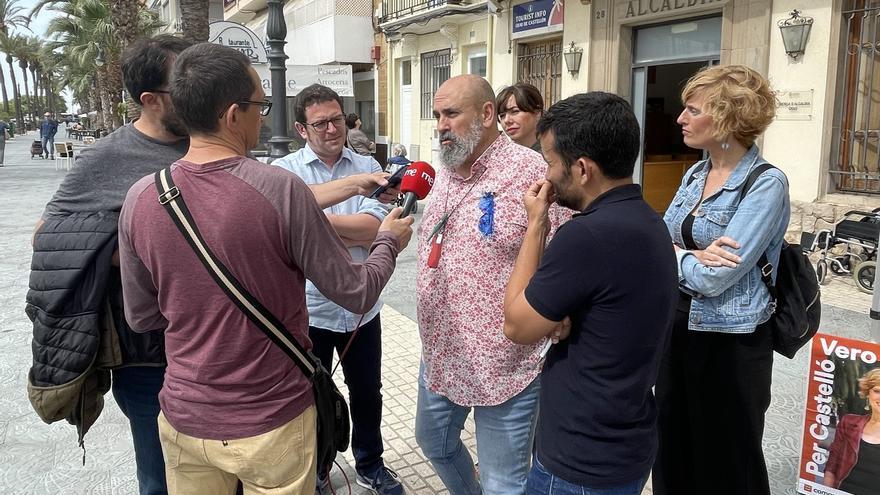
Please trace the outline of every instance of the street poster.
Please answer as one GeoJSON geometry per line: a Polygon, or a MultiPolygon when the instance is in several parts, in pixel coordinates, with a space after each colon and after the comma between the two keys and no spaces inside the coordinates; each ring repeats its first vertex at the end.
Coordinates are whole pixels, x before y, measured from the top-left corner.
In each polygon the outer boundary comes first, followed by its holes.
{"type": "Polygon", "coordinates": [[[878,359],[880,344],[845,338],[820,333],[815,336],[811,345],[808,385],[797,491],[806,495],[880,495],[880,441],[876,441],[876,421],[880,419],[880,365],[878,359]]]}

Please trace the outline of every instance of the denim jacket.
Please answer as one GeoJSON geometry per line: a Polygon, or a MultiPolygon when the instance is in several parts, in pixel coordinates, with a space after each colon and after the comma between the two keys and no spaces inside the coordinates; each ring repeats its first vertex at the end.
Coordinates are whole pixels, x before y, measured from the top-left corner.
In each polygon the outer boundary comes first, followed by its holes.
{"type": "MultiPolygon", "coordinates": [[[[757,179],[740,203],[741,190],[750,172],[757,166],[767,162],[760,156],[757,146],[753,145],[744,156],[719,191],[706,198],[696,211],[693,226],[693,240],[703,250],[716,239],[725,235],[737,241],[742,246],[738,249],[727,248],[743,259],[735,268],[703,266],[690,250],[677,250],[680,285],[683,291],[693,295],[688,326],[690,330],[729,333],[750,333],[760,324],[768,320],[772,313],[769,293],[761,278],[757,262],[762,253],[766,252],[768,260],[774,267],[772,276],[775,281],[782,242],[789,222],[790,210],[787,178],[781,170],[774,168],[766,171],[757,179]]],[[[699,204],[711,164],[707,159],[693,166],[684,176],[680,187],[663,217],[675,245],[684,247],[681,229],[683,221],[699,204]],[[688,186],[687,181],[693,173],[694,179],[688,186]]]]}

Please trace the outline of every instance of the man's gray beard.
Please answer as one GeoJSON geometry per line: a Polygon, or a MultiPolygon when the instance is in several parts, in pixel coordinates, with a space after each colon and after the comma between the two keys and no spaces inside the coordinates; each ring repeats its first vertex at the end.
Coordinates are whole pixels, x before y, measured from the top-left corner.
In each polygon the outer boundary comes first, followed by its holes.
{"type": "Polygon", "coordinates": [[[452,142],[446,145],[441,144],[438,157],[441,165],[449,169],[455,169],[462,165],[466,159],[472,155],[481,138],[482,132],[482,127],[479,119],[475,119],[463,138],[458,136],[451,131],[447,131],[439,136],[440,141],[448,139],[452,142]]]}

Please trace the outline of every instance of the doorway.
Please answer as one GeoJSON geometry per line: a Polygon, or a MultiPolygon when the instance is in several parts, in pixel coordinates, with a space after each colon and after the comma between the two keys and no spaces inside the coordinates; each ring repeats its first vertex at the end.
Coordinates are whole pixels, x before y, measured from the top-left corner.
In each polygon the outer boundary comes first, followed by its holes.
{"type": "Polygon", "coordinates": [[[702,157],[702,152],[684,145],[681,128],[676,121],[683,108],[681,92],[689,78],[706,66],[717,64],[720,58],[721,17],[711,17],[638,29],[634,33],[634,51],[632,75],[633,107],[642,130],[642,146],[634,177],[642,186],[644,198],[653,209],[661,214],[665,211],[681,183],[682,177],[689,167],[702,157]]]}

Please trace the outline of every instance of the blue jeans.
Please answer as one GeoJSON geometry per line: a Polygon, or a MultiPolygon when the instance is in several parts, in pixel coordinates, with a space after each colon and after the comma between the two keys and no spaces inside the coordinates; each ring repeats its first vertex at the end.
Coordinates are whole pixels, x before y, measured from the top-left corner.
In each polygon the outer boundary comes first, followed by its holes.
{"type": "Polygon", "coordinates": [[[533,464],[528,476],[527,491],[528,495],[537,495],[541,494],[554,495],[640,495],[647,481],[648,476],[647,472],[641,479],[616,487],[596,489],[574,484],[564,480],[548,472],[540,462],[536,454],[533,460],[533,464]]]}
{"type": "Polygon", "coordinates": [[[516,396],[497,406],[474,406],[474,414],[480,475],[480,480],[476,479],[473,460],[468,450],[461,441],[461,432],[472,407],[457,405],[445,397],[427,390],[424,379],[424,370],[420,371],[415,434],[418,445],[452,495],[515,495],[525,493],[526,482],[530,461],[540,388],[540,377],[536,379],[516,396]]]}
{"type": "Polygon", "coordinates": [[[43,150],[43,156],[47,158],[50,156],[54,157],[54,136],[49,137],[41,137],[42,144],[43,150]]]}
{"type": "Polygon", "coordinates": [[[132,366],[112,370],[112,391],[118,406],[129,420],[133,439],[140,495],[158,495],[167,493],[164,460],[159,437],[157,420],[160,410],[158,395],[164,381],[165,367],[132,366]]]}

